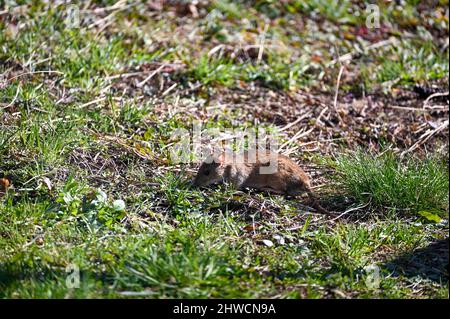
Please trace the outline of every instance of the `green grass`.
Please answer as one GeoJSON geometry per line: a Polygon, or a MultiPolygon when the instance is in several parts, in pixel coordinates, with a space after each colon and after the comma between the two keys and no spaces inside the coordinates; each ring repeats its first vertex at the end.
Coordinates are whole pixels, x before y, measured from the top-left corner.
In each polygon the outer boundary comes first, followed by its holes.
{"type": "Polygon", "coordinates": [[[352,154],[340,155],[334,162],[336,173],[335,177],[338,187],[360,204],[368,203],[376,209],[391,209],[398,210],[400,214],[414,215],[423,210],[428,210],[442,214],[448,211],[448,199],[449,179],[447,162],[435,156],[430,156],[424,159],[420,159],[413,156],[408,156],[403,160],[389,151],[381,155],[369,154],[361,150],[352,154]]]}
{"type": "Polygon", "coordinates": [[[413,46],[410,42],[406,42],[401,46],[393,48],[391,52],[394,51],[396,52],[392,55],[399,58],[392,59],[387,56],[382,57],[379,73],[378,71],[377,75],[378,81],[385,82],[398,80],[402,84],[408,83],[409,84],[425,80],[441,79],[448,71],[448,62],[445,53],[437,51],[431,43],[422,41],[422,44],[420,48],[413,46]]]}
{"type": "MultiPolygon", "coordinates": [[[[424,226],[405,224],[403,220],[378,221],[357,225],[341,225],[330,232],[326,227],[307,226],[301,231],[278,230],[274,234],[267,223],[258,233],[264,238],[271,239],[276,245],[268,248],[247,236],[241,227],[248,223],[227,212],[217,215],[209,215],[190,213],[182,215],[178,213],[175,225],[173,219],[147,211],[147,217],[137,219],[136,210],[127,205],[128,227],[118,222],[106,227],[77,214],[61,214],[60,220],[42,223],[51,220],[48,211],[51,203],[8,203],[1,217],[2,233],[11,240],[2,241],[2,271],[0,278],[2,297],[122,297],[126,296],[169,297],[207,298],[214,297],[306,297],[317,298],[328,292],[319,287],[332,287],[349,296],[405,297],[409,295],[409,288],[399,285],[398,279],[389,276],[390,272],[381,272],[381,287],[371,292],[367,289],[365,267],[374,264],[382,268],[385,260],[383,250],[395,249],[399,253],[423,246],[428,240],[423,233],[424,226]],[[65,283],[67,278],[66,267],[74,263],[81,269],[80,288],[75,289],[68,288],[65,283]],[[274,239],[275,234],[286,239],[282,245],[274,239]],[[20,227],[21,233],[14,230],[13,225],[20,227]],[[43,216],[35,212],[47,211],[43,216]],[[309,287],[306,291],[295,287],[309,287]]],[[[440,287],[431,284],[435,296],[445,296],[446,285],[440,287]]],[[[278,221],[289,216],[286,212],[278,221]]]]}
{"type": "Polygon", "coordinates": [[[215,84],[219,84],[227,86],[233,85],[237,79],[240,73],[240,67],[233,64],[233,61],[215,57],[209,58],[206,54],[200,57],[197,64],[194,67],[192,71],[192,77],[196,80],[201,81],[204,85],[215,84]]]}
{"type": "MultiPolygon", "coordinates": [[[[401,160],[392,154],[347,156],[339,146],[326,156],[322,152],[330,143],[310,150],[312,135],[297,142],[309,144],[290,154],[295,160],[303,159],[323,173],[314,183],[334,186],[317,189],[320,199],[342,200],[341,211],[370,202],[369,206],[335,220],[309,212],[303,200],[252,192],[240,192],[224,185],[204,190],[193,188],[190,183],[197,165],[176,163],[170,156],[171,148],[179,139],[174,130],[188,129],[198,120],[207,129],[252,128],[263,127],[271,132],[280,127],[266,117],[277,116],[288,122],[295,121],[300,111],[312,112],[309,118],[286,131],[286,141],[305,125],[312,125],[318,107],[331,106],[340,65],[327,63],[341,55],[382,39],[357,39],[354,28],[363,26],[365,15],[356,18],[350,12],[361,9],[354,1],[277,1],[212,1],[199,8],[199,17],[170,4],[161,12],[149,14],[147,3],[136,3],[115,13],[106,24],[89,28],[93,21],[100,21],[108,13],[96,13],[97,6],[111,6],[117,1],[94,1],[84,13],[79,29],[65,25],[65,4],[50,8],[47,1],[23,1],[23,11],[0,16],[0,178],[7,178],[13,185],[5,192],[0,187],[0,298],[175,298],[448,298],[448,275],[438,250],[429,248],[448,237],[448,166],[441,158],[412,153],[401,160]],[[400,257],[413,258],[432,274],[400,272],[400,257]],[[380,288],[370,288],[366,283],[369,273],[364,269],[374,264],[380,268],[380,288]],[[80,287],[71,289],[67,284],[73,265],[80,269],[80,287]],[[259,60],[246,46],[258,46],[266,29],[264,53],[259,60]],[[163,64],[169,64],[144,85],[137,85],[163,64]],[[432,257],[418,258],[418,250],[427,251],[432,257]],[[434,214],[439,214],[442,220],[432,222],[434,214]],[[221,45],[212,55],[207,53],[221,45]]],[[[363,83],[370,99],[377,101],[378,85],[401,80],[392,86],[410,89],[416,81],[429,86],[448,81],[448,52],[442,36],[448,28],[448,20],[438,14],[445,6],[445,0],[434,10],[417,10],[415,1],[407,1],[402,11],[393,4],[381,5],[383,19],[390,22],[390,36],[414,35],[418,40],[402,40],[397,45],[367,52],[347,65],[339,92],[341,106],[348,107],[343,98],[363,83]]],[[[330,135],[354,129],[335,123],[332,113],[325,113],[315,129],[330,135]]],[[[417,116],[415,124],[421,127],[437,117],[430,112],[431,119],[417,116]]]]}

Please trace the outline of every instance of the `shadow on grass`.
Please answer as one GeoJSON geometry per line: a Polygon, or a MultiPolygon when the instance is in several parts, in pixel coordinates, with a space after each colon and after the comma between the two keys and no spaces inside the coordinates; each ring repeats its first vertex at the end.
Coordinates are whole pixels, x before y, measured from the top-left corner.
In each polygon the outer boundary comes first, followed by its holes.
{"type": "MultiPolygon", "coordinates": [[[[51,298],[64,298],[71,290],[67,285],[66,280],[70,274],[61,268],[53,269],[49,267],[29,266],[15,266],[14,264],[0,263],[0,298],[11,298],[11,293],[16,293],[18,298],[35,298],[48,297],[49,290],[52,293],[51,298]]],[[[80,289],[76,289],[71,293],[72,297],[79,297],[83,298],[87,287],[93,286],[96,282],[101,281],[103,284],[103,294],[107,295],[107,284],[111,282],[105,273],[99,274],[82,270],[79,274],[80,289]]],[[[100,290],[100,296],[102,291],[100,290]]]]}
{"type": "Polygon", "coordinates": [[[449,280],[449,237],[432,243],[424,248],[417,249],[399,256],[396,258],[385,263],[384,267],[393,273],[394,277],[401,275],[409,278],[418,277],[431,280],[438,283],[442,282],[444,283],[449,280]]]}

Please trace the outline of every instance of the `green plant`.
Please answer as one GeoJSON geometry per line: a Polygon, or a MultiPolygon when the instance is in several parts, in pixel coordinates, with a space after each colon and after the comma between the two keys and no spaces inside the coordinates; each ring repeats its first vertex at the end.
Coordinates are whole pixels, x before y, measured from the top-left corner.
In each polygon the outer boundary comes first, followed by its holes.
{"type": "Polygon", "coordinates": [[[102,224],[110,227],[115,223],[119,222],[126,214],[126,206],[124,201],[120,199],[109,201],[106,193],[100,189],[90,189],[82,186],[72,179],[71,178],[56,199],[56,203],[60,204],[52,210],[55,211],[58,218],[66,218],[70,215],[85,222],[94,227],[101,227],[102,224]]]}
{"type": "Polygon", "coordinates": [[[390,151],[380,155],[374,155],[360,150],[353,153],[338,156],[333,164],[336,171],[334,178],[336,186],[344,190],[347,195],[353,198],[360,204],[370,202],[373,208],[386,209],[393,208],[403,214],[414,215],[423,209],[443,213],[448,210],[448,193],[449,189],[448,172],[445,162],[432,156],[421,159],[411,156],[401,159],[390,151]]]}

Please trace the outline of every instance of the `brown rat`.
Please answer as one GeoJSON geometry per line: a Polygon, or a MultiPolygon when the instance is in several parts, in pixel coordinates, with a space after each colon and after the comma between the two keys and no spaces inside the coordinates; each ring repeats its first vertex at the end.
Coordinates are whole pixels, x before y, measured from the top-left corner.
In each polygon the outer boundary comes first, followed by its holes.
{"type": "Polygon", "coordinates": [[[227,182],[232,184],[238,189],[251,188],[263,191],[267,191],[278,194],[283,194],[295,196],[306,192],[313,202],[313,206],[320,212],[329,214],[329,212],[321,207],[310,188],[310,180],[306,174],[296,163],[286,156],[266,150],[267,151],[246,151],[240,154],[226,153],[224,152],[217,156],[211,155],[202,163],[196,176],[194,181],[194,185],[202,187],[221,182],[227,182]]]}

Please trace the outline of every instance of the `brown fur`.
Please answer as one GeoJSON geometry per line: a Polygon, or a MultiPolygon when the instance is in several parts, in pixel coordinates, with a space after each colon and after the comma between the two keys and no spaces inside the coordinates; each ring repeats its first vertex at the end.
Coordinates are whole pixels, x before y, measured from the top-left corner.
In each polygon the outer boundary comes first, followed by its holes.
{"type": "Polygon", "coordinates": [[[197,186],[205,186],[221,182],[227,182],[232,184],[238,189],[251,188],[263,191],[267,191],[278,194],[284,194],[294,196],[307,193],[312,201],[315,208],[322,213],[329,213],[319,205],[315,196],[310,189],[310,180],[306,174],[296,163],[286,156],[271,152],[267,150],[266,152],[244,152],[239,154],[223,153],[218,156],[210,156],[206,161],[202,163],[193,183],[197,186]],[[261,174],[261,168],[268,168],[271,162],[277,164],[277,169],[269,174],[261,174]]]}

